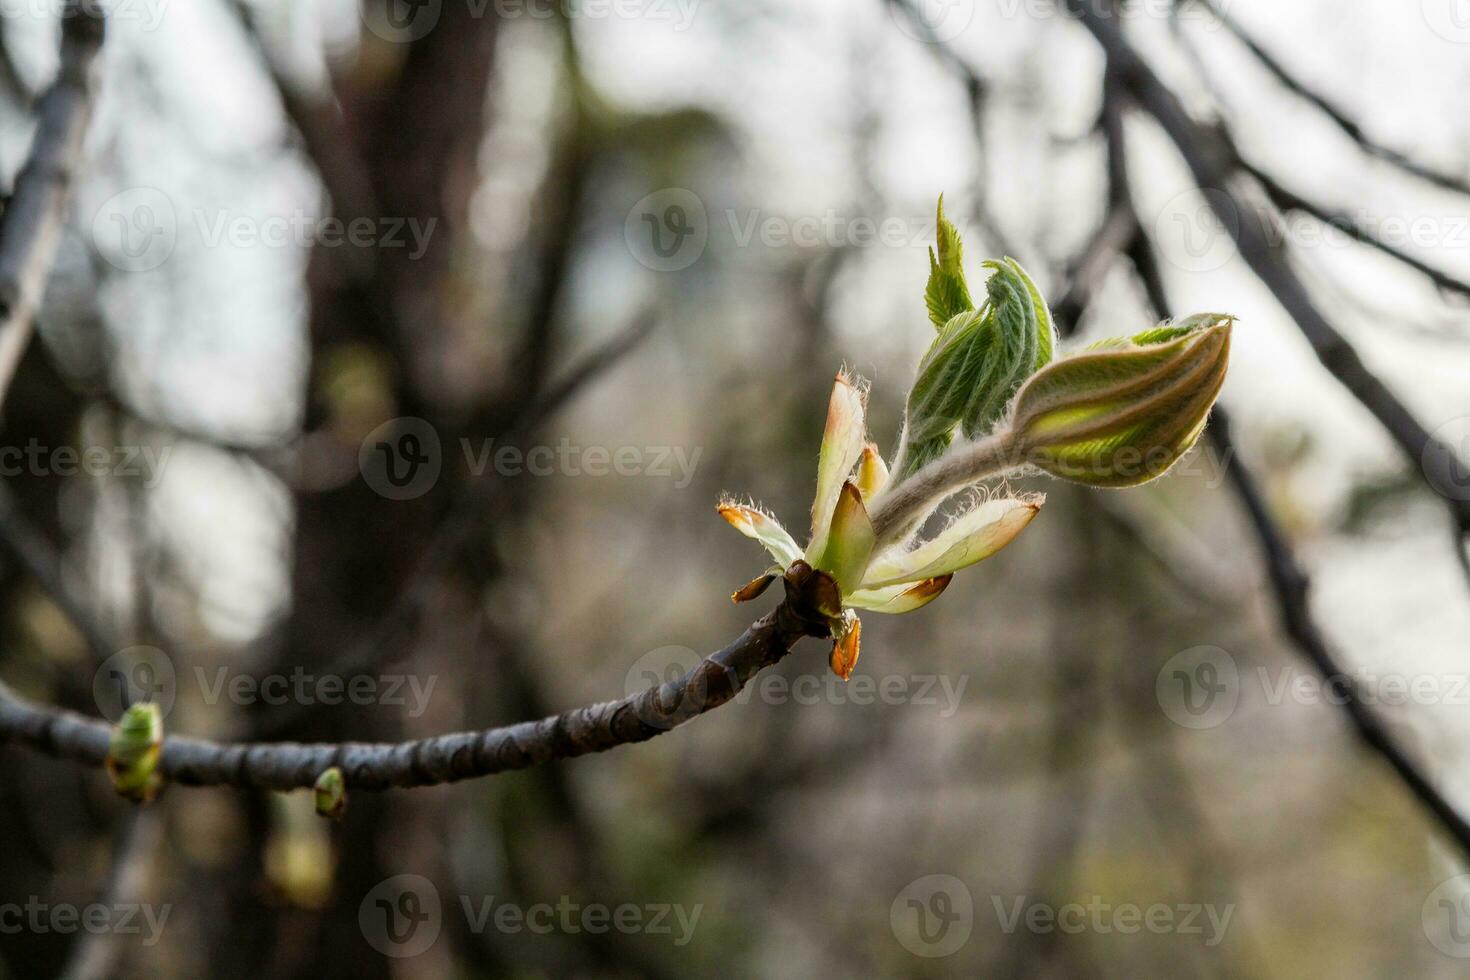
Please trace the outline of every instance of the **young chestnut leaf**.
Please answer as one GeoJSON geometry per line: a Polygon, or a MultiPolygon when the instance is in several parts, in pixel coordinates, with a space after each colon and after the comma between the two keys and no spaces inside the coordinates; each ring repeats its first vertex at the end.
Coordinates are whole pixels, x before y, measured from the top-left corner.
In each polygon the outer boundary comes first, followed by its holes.
{"type": "Polygon", "coordinates": [[[962,312],[946,322],[921,362],[906,406],[905,427],[894,471],[901,480],[948,452],[957,430],[970,440],[989,431],[1002,419],[1019,385],[1052,359],[1056,339],[1050,313],[1035,284],[1014,259],[983,263],[992,273],[986,284],[988,300],[981,309],[962,312]]]}
{"type": "Polygon", "coordinates": [[[929,315],[936,328],[941,328],[955,316],[974,308],[962,266],[962,243],[956,227],[945,218],[943,207],[943,195],[939,196],[936,215],[936,248],[929,249],[930,273],[925,292],[925,300],[929,315]]]}
{"type": "Polygon", "coordinates": [[[1039,372],[1019,390],[1011,425],[1021,457],[1053,476],[1094,487],[1115,488],[1137,486],[1161,476],[1191,448],[1204,426],[1227,372],[1233,316],[1202,313],[1175,324],[1157,327],[1131,338],[1099,342],[1081,353],[1054,362],[1039,372]]]}
{"type": "Polygon", "coordinates": [[[1049,308],[1032,280],[1015,260],[1007,258],[1002,261],[988,261],[983,265],[993,272],[986,284],[990,307],[996,326],[991,336],[992,345],[981,373],[971,389],[962,416],[962,433],[968,440],[989,432],[1004,415],[1017,390],[1023,382],[1052,359],[1055,345],[1055,332],[1049,308]]]}
{"type": "Polygon", "coordinates": [[[888,468],[875,444],[869,443],[864,449],[857,473],[857,486],[865,503],[877,496],[885,487],[889,478],[888,468]]]}

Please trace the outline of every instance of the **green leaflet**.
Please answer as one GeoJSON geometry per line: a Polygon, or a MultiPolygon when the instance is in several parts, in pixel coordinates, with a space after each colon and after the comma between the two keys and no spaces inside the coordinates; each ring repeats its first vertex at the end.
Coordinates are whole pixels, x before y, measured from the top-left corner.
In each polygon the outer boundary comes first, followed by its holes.
{"type": "Polygon", "coordinates": [[[957,315],[975,309],[967,284],[962,265],[962,242],[956,227],[945,218],[943,210],[943,198],[941,194],[937,207],[936,222],[937,255],[935,247],[929,250],[930,273],[925,292],[925,301],[931,321],[940,329],[957,315]]]}
{"type": "Polygon", "coordinates": [[[1013,259],[985,262],[992,274],[986,283],[987,301],[980,309],[958,313],[946,321],[921,363],[907,402],[903,454],[895,468],[897,478],[902,480],[947,451],[957,429],[970,439],[986,434],[1002,418],[1020,385],[1053,357],[1056,337],[1049,310],[1034,283],[1013,259]]]}
{"type": "Polygon", "coordinates": [[[991,335],[984,372],[972,389],[962,417],[963,434],[970,439],[986,434],[1005,413],[1016,391],[1023,382],[1052,359],[1055,343],[1054,330],[1049,310],[1039,291],[1018,263],[1008,258],[1003,261],[989,261],[983,264],[994,272],[985,284],[997,327],[991,335]]]}
{"type": "Polygon", "coordinates": [[[902,454],[895,466],[894,478],[900,481],[947,450],[962,419],[972,386],[982,374],[987,334],[994,326],[987,308],[958,313],[941,327],[939,334],[920,363],[917,376],[907,399],[902,454]]]}

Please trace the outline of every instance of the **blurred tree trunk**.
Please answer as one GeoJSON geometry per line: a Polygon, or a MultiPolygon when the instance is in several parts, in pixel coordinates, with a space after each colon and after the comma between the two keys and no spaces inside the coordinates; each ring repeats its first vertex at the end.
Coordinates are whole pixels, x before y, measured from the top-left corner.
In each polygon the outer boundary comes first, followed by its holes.
{"type": "MultiPolygon", "coordinates": [[[[347,139],[364,169],[380,218],[415,221],[432,230],[426,253],[412,260],[407,249],[372,249],[371,274],[336,250],[316,249],[309,266],[311,387],[307,395],[306,431],[351,474],[341,485],[297,493],[292,607],[273,670],[319,672],[364,640],[411,582],[449,489],[453,468],[447,465],[438,486],[415,500],[389,500],[357,478],[357,447],[376,423],[397,416],[420,416],[436,427],[446,454],[455,450],[459,433],[432,393],[436,366],[422,355],[452,341],[457,334],[455,266],[476,169],[498,23],[491,8],[475,18],[466,4],[445,4],[437,26],[412,44],[386,43],[364,30],[357,68],[337,83],[347,139]],[[382,407],[381,418],[356,412],[365,401],[382,407]]],[[[385,865],[409,808],[434,803],[366,793],[353,799],[353,818],[343,825],[333,902],[322,918],[313,949],[288,964],[294,976],[386,977],[390,962],[364,942],[357,917],[360,899],[385,877],[418,869],[385,865]]],[[[275,944],[241,942],[241,924],[259,920],[251,884],[260,880],[259,862],[269,828],[267,798],[251,796],[251,873],[229,876],[236,888],[227,930],[232,940],[215,947],[215,975],[242,974],[242,957],[259,956],[257,967],[271,963],[275,944]]],[[[357,709],[350,714],[318,709],[304,713],[283,737],[299,739],[394,738],[394,724],[357,709]]],[[[374,637],[388,649],[406,652],[414,634],[412,615],[394,637],[374,637]]]]}

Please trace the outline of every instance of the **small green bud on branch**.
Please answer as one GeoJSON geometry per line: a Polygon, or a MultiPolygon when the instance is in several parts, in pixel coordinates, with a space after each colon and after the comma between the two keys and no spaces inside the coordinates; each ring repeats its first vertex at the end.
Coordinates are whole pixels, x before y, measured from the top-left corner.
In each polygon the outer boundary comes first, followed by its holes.
{"type": "Polygon", "coordinates": [[[347,803],[345,780],[342,770],[338,767],[334,766],[323,771],[316,781],[313,790],[316,811],[318,815],[339,822],[344,815],[347,803]]]}
{"type": "Polygon", "coordinates": [[[155,796],[163,781],[156,770],[163,739],[162,718],[157,704],[148,702],[130,705],[114,728],[109,745],[106,767],[118,794],[138,802],[148,802],[155,796]]]}

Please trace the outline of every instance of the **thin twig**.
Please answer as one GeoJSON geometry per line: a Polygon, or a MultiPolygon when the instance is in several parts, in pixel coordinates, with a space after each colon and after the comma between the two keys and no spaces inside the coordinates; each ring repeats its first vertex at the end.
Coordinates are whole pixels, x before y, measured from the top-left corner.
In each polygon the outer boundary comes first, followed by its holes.
{"type": "MultiPolygon", "coordinates": [[[[109,909],[121,903],[133,903],[142,890],[149,863],[162,840],[164,825],[162,814],[155,810],[139,810],[126,815],[116,837],[113,862],[97,903],[109,909]]],[[[66,980],[97,980],[118,975],[117,962],[120,949],[119,930],[86,931],[73,946],[60,976],[66,980]]]]}
{"type": "Polygon", "coordinates": [[[1239,165],[1259,182],[1272,202],[1280,209],[1305,214],[1324,224],[1340,230],[1359,243],[1377,250],[1427,277],[1441,290],[1470,298],[1470,282],[1447,273],[1428,264],[1380,238],[1361,222],[1348,214],[1311,201],[1286,187],[1273,177],[1252,164],[1240,161],[1239,165]]]}
{"type": "MultiPolygon", "coordinates": [[[[1466,468],[1453,447],[1429,432],[1401,400],[1367,366],[1347,339],[1322,313],[1269,234],[1259,211],[1246,205],[1231,186],[1238,154],[1222,132],[1204,129],[1188,115],[1178,97],[1159,78],[1124,37],[1117,18],[1098,12],[1085,0],[1065,0],[1068,7],[1101,45],[1111,66],[1138,104],[1159,123],[1185,160],[1199,188],[1213,191],[1205,196],[1248,265],[1297,324],[1325,368],[1376,417],[1431,488],[1450,483],[1457,469],[1466,468]]],[[[1461,538],[1470,535],[1470,500],[1441,495],[1461,538]]]]}
{"type": "Polygon", "coordinates": [[[0,18],[0,89],[4,89],[9,95],[22,109],[29,110],[34,104],[37,93],[30,88],[22,77],[11,52],[8,41],[10,24],[0,18]]]}
{"type": "Polygon", "coordinates": [[[1063,337],[1075,333],[1105,274],[1115,260],[1128,252],[1139,233],[1139,221],[1128,181],[1127,157],[1123,129],[1124,96],[1120,79],[1110,65],[1104,72],[1102,100],[1097,126],[1103,135],[1106,149],[1107,191],[1107,209],[1102,223],[1079,255],[1069,264],[1064,277],[1067,287],[1058,301],[1052,305],[1053,319],[1063,337]]]}
{"type": "Polygon", "coordinates": [[[69,1],[63,10],[60,66],[56,79],[37,103],[37,125],[30,152],[0,223],[0,401],[6,391],[32,334],[34,322],[63,233],[67,205],[92,104],[91,68],[104,38],[104,17],[98,5],[69,1]]]}
{"type": "MultiPolygon", "coordinates": [[[[1309,580],[1264,499],[1251,470],[1239,456],[1227,410],[1217,404],[1207,433],[1223,458],[1230,460],[1229,476],[1248,513],[1261,547],[1287,634],[1323,677],[1331,690],[1333,703],[1342,704],[1356,733],[1363,743],[1389,764],[1410,791],[1433,816],[1466,857],[1470,859],[1470,824],[1433,784],[1363,699],[1357,683],[1337,662],[1311,612],[1309,600],[1309,580]]],[[[1156,314],[1167,317],[1170,308],[1163,279],[1156,264],[1151,259],[1135,265],[1156,314]]],[[[1140,230],[1137,252],[1151,255],[1151,248],[1145,233],[1140,230]]]]}
{"type": "Polygon", "coordinates": [[[1273,518],[1249,468],[1242,463],[1236,451],[1228,415],[1218,406],[1210,425],[1210,436],[1219,451],[1232,454],[1234,461],[1228,472],[1248,513],[1262,547],[1286,631],[1296,645],[1326,680],[1332,703],[1341,703],[1360,741],[1386,761],[1421,804],[1432,814],[1446,834],[1452,838],[1464,858],[1470,859],[1470,823],[1423,772],[1404,747],[1400,745],[1381,719],[1364,703],[1359,684],[1336,662],[1309,608],[1309,578],[1296,559],[1293,550],[1273,518]]]}
{"type": "Polygon", "coordinates": [[[985,172],[985,110],[991,88],[987,80],[936,33],[933,25],[915,5],[913,0],[883,0],[895,15],[904,17],[925,40],[936,57],[964,86],[977,149],[981,156],[978,166],[980,175],[976,184],[972,212],[973,218],[999,254],[1017,256],[1021,254],[1017,246],[1006,233],[987,201],[985,172]]]}
{"type": "Polygon", "coordinates": [[[1369,156],[1386,162],[1411,175],[1441,188],[1470,196],[1470,184],[1465,179],[1430,168],[1406,155],[1374,140],[1348,114],[1294,75],[1282,63],[1263,48],[1219,6],[1210,0],[1188,0],[1206,9],[1285,87],[1318,109],[1369,156]]]}
{"type": "Polygon", "coordinates": [[[14,496],[6,486],[0,484],[0,553],[6,554],[28,573],[81,635],[96,664],[101,664],[117,650],[117,646],[84,600],[67,585],[57,551],[39,528],[33,525],[19,510],[14,496]]]}
{"type": "MultiPolygon", "coordinates": [[[[175,783],[192,786],[228,785],[283,790],[311,787],[327,768],[340,766],[350,787],[361,790],[430,786],[509,771],[649,740],[731,700],[757,671],[783,660],[802,636],[827,636],[826,620],[807,612],[788,581],[788,600],[750,626],[736,641],[705,658],[681,678],[616,701],[589,705],[536,721],[476,732],[466,732],[396,743],[223,743],[179,736],[165,738],[156,770],[175,783]]],[[[50,755],[100,767],[106,760],[112,730],[107,724],[73,712],[28,702],[0,683],[0,742],[9,741],[50,755]]]]}
{"type": "MultiPolygon", "coordinates": [[[[348,223],[359,218],[375,218],[378,210],[367,168],[354,151],[354,143],[347,133],[340,108],[330,94],[312,95],[289,77],[277,54],[262,33],[253,4],[247,0],[228,0],[232,9],[257,53],[279,97],[286,117],[301,138],[305,155],[314,166],[339,218],[348,223]]],[[[352,260],[363,265],[358,271],[365,274],[372,269],[372,249],[364,249],[352,260]]]]}

